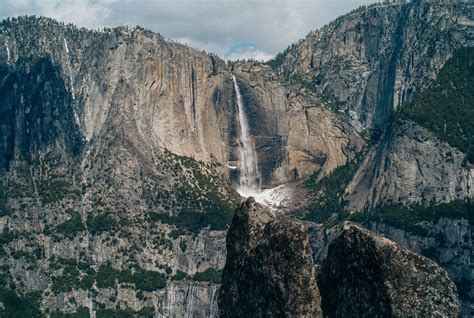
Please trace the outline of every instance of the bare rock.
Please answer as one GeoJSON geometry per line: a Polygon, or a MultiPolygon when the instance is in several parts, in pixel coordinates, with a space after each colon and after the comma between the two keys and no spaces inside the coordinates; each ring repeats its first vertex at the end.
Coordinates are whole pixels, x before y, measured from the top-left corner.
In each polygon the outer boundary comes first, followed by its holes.
{"type": "Polygon", "coordinates": [[[341,232],[330,244],[327,256],[323,262],[318,277],[318,285],[320,289],[322,298],[322,308],[325,316],[332,317],[363,316],[404,317],[408,316],[429,317],[456,317],[460,315],[460,306],[455,285],[449,278],[446,272],[431,260],[410,251],[389,240],[376,235],[352,223],[346,223],[341,232]]]}
{"type": "Polygon", "coordinates": [[[256,203],[253,198],[249,198],[237,210],[228,233],[227,242],[227,261],[223,272],[221,288],[218,301],[220,317],[321,317],[319,293],[315,278],[315,271],[308,239],[302,224],[286,219],[274,219],[264,207],[256,203]]]}

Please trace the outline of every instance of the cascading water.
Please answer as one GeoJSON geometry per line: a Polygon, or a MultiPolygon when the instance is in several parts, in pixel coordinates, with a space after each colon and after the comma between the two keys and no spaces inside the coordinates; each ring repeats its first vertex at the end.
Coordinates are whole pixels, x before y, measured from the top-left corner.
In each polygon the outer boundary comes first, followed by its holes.
{"type": "Polygon", "coordinates": [[[292,193],[286,189],[285,185],[280,185],[274,188],[261,190],[260,175],[258,170],[256,153],[254,143],[249,134],[248,122],[244,108],[243,101],[237,81],[234,75],[232,75],[238,108],[238,116],[240,127],[240,142],[239,146],[240,158],[240,162],[239,166],[240,174],[239,187],[235,190],[243,197],[254,197],[257,202],[270,208],[271,213],[279,211],[287,205],[291,201],[292,193]]]}
{"type": "Polygon", "coordinates": [[[249,134],[249,129],[246,114],[243,105],[243,101],[237,81],[234,75],[232,75],[238,108],[238,115],[240,127],[240,143],[239,147],[240,157],[240,184],[237,190],[243,197],[253,196],[260,191],[260,176],[258,171],[255,147],[253,142],[249,134]]]}

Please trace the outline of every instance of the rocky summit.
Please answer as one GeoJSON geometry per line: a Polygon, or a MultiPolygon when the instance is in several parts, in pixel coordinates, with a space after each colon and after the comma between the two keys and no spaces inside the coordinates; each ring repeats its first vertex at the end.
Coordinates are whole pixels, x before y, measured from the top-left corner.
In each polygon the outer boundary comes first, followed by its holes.
{"type": "Polygon", "coordinates": [[[303,225],[287,219],[275,219],[266,208],[255,202],[253,198],[249,198],[237,209],[227,235],[227,259],[223,272],[218,304],[220,317],[322,317],[320,303],[319,291],[316,282],[315,270],[307,236],[303,225]]]}
{"type": "Polygon", "coordinates": [[[250,198],[237,209],[227,235],[227,260],[223,271],[218,303],[220,317],[345,317],[351,316],[364,317],[405,317],[409,316],[432,317],[459,317],[461,310],[456,288],[445,270],[434,262],[355,224],[348,222],[341,226],[329,245],[327,254],[316,274],[309,242],[303,224],[283,218],[274,218],[268,210],[250,198]],[[317,273],[317,286],[315,279],[317,273]]]}
{"type": "Polygon", "coordinates": [[[434,262],[410,251],[385,238],[376,235],[354,224],[346,223],[343,227],[341,233],[330,243],[327,255],[323,261],[318,277],[318,284],[321,293],[323,314],[328,317],[345,317],[349,316],[368,317],[405,317],[409,316],[430,317],[458,317],[461,310],[456,288],[446,272],[434,262]]]}
{"type": "Polygon", "coordinates": [[[399,0],[363,6],[314,31],[267,62],[230,61],[167,39],[142,27],[121,27],[90,30],[44,17],[26,16],[7,18],[0,22],[0,317],[125,317],[309,316],[348,316],[350,304],[359,313],[379,315],[455,316],[459,313],[458,294],[463,317],[473,316],[472,264],[474,200],[474,4],[469,0],[411,1],[399,0]],[[242,196],[256,198],[242,203],[242,196]]]}

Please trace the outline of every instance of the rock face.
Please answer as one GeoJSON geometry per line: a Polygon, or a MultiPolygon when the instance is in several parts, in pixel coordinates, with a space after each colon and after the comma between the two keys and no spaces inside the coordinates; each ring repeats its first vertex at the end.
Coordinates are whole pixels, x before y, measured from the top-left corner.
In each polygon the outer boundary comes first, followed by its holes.
{"type": "Polygon", "coordinates": [[[399,2],[362,7],[337,19],[321,29],[311,33],[303,40],[289,48],[278,59],[279,70],[287,76],[306,81],[334,104],[337,109],[345,113],[352,124],[361,131],[365,128],[383,129],[392,112],[410,100],[413,95],[423,89],[435,78],[437,73],[455,50],[462,46],[473,46],[472,34],[474,27],[473,4],[469,1],[438,1],[434,2],[422,1],[399,2]]]}
{"type": "Polygon", "coordinates": [[[431,201],[438,202],[448,202],[456,199],[474,197],[474,170],[468,162],[466,154],[438,139],[429,131],[410,121],[398,120],[387,129],[387,134],[379,144],[371,150],[346,190],[345,198],[348,202],[348,210],[357,211],[374,208],[378,206],[402,203],[407,205],[431,201]]]}
{"type": "MultiPolygon", "coordinates": [[[[85,309],[90,313],[115,314],[115,310],[149,311],[160,317],[215,316],[220,273],[226,261],[225,233],[239,199],[231,185],[239,159],[239,128],[232,74],[238,81],[256,150],[263,187],[271,187],[313,175],[317,182],[373,144],[358,172],[342,193],[352,212],[394,203],[411,204],[423,201],[446,202],[459,198],[473,198],[473,169],[462,152],[436,139],[433,134],[410,121],[389,121],[390,115],[428,85],[457,47],[473,45],[473,3],[466,1],[409,2],[364,7],[334,21],[285,52],[272,65],[250,62],[226,63],[217,56],[164,40],[161,35],[139,28],[122,27],[94,32],[44,18],[25,17],[0,21],[0,243],[0,285],[21,295],[37,291],[42,312],[70,313],[85,309]],[[374,129],[371,141],[367,129],[374,129]]],[[[233,223],[230,235],[247,234],[244,245],[230,245],[230,268],[253,262],[257,267],[240,271],[266,283],[259,286],[264,298],[247,299],[261,316],[273,313],[292,315],[319,315],[319,304],[307,240],[299,225],[286,220],[274,220],[267,212],[249,212],[264,218],[256,222],[240,209],[238,214],[246,228],[233,223]],[[240,259],[239,249],[245,249],[250,254],[240,259]],[[288,263],[278,263],[278,258],[292,260],[288,263]],[[273,283],[275,278],[290,285],[273,283]],[[285,240],[295,245],[289,250],[285,240]]],[[[465,287],[472,241],[466,238],[473,225],[464,219],[454,222],[443,220],[426,226],[431,235],[420,237],[381,224],[373,225],[382,233],[418,251],[435,250],[436,258],[465,287]]],[[[307,189],[300,189],[302,182],[293,182],[289,188],[298,202],[298,210],[305,209],[307,189]]],[[[238,307],[229,295],[246,296],[228,281],[223,297],[232,309],[238,307]]],[[[322,230],[309,236],[327,245],[334,233],[328,235],[322,230]]],[[[317,262],[326,254],[325,246],[315,252],[317,262]]],[[[245,276],[240,276],[241,288],[252,288],[245,276]]],[[[248,202],[248,210],[261,210],[254,203],[248,202]]]]}
{"type": "Polygon", "coordinates": [[[248,62],[234,65],[233,72],[237,74],[241,80],[241,92],[248,111],[249,124],[256,141],[256,147],[263,185],[277,185],[286,180],[291,181],[302,179],[316,172],[321,176],[326,175],[337,167],[343,165],[366,145],[365,141],[359,136],[349,124],[341,120],[340,116],[329,110],[326,101],[310,91],[297,85],[281,84],[276,74],[272,72],[269,66],[256,63],[248,62]]]}
{"type": "Polygon", "coordinates": [[[222,282],[218,300],[220,317],[322,317],[321,313],[319,293],[315,278],[315,270],[307,237],[303,225],[286,219],[276,219],[263,207],[255,202],[253,198],[248,198],[235,213],[227,238],[227,260],[223,271],[222,282]]]}
{"type": "Polygon", "coordinates": [[[463,311],[463,316],[469,316],[471,312],[474,299],[471,289],[472,283],[471,256],[473,248],[472,234],[472,225],[465,219],[456,220],[444,218],[435,223],[429,222],[424,222],[420,224],[425,230],[426,234],[422,233],[415,233],[401,229],[379,222],[371,222],[366,225],[367,228],[394,241],[403,246],[413,251],[431,259],[444,268],[456,285],[463,311]]]}
{"type": "Polygon", "coordinates": [[[327,256],[323,262],[318,277],[318,285],[321,291],[322,307],[325,316],[332,317],[344,317],[349,315],[364,316],[403,317],[408,315],[438,317],[456,317],[460,315],[460,306],[455,286],[448,277],[447,273],[432,261],[401,247],[389,240],[375,235],[351,223],[346,223],[342,231],[330,244],[327,256]]]}
{"type": "Polygon", "coordinates": [[[98,310],[131,309],[138,311],[152,306],[157,314],[173,316],[213,314],[217,279],[209,279],[208,273],[220,273],[225,261],[224,235],[237,199],[228,179],[226,165],[239,160],[237,109],[231,75],[235,73],[244,97],[252,136],[256,140],[263,185],[268,186],[305,177],[313,172],[325,174],[349,159],[366,144],[348,124],[331,111],[320,107],[325,102],[312,93],[292,84],[279,82],[270,67],[246,63],[229,67],[219,58],[176,43],[167,42],[159,35],[138,27],[131,29],[124,27],[91,32],[45,18],[24,17],[0,22],[0,136],[3,141],[0,147],[0,225],[5,237],[0,255],[7,286],[18,286],[17,293],[40,291],[42,311],[57,310],[68,313],[85,306],[92,315],[98,310]],[[144,290],[123,281],[94,285],[100,268],[112,273],[129,271],[162,276],[167,285],[144,290]],[[64,270],[78,274],[79,280],[67,280],[64,270]]]}

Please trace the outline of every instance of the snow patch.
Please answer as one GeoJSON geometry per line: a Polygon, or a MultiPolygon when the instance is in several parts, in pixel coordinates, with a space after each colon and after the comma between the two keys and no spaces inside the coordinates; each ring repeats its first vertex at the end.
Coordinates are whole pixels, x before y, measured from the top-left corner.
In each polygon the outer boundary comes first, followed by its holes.
{"type": "Polygon", "coordinates": [[[293,191],[289,189],[286,185],[279,185],[278,187],[261,190],[238,189],[237,191],[243,198],[254,197],[255,201],[265,206],[269,207],[273,214],[286,208],[290,206],[293,196],[293,191]]]}

